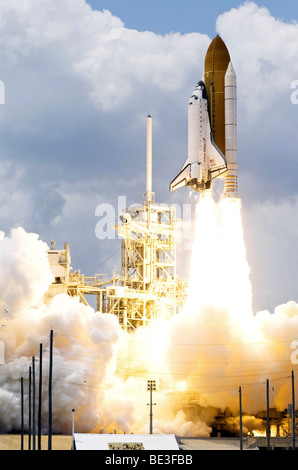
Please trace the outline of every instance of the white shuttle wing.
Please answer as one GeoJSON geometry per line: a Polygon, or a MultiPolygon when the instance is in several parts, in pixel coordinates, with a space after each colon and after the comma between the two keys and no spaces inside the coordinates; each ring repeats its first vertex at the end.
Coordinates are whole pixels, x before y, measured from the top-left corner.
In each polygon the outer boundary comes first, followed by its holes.
{"type": "Polygon", "coordinates": [[[191,179],[191,164],[188,159],[187,159],[184,164],[181,171],[179,173],[176,177],[170,184],[170,191],[173,191],[180,188],[184,186],[186,186],[187,182],[191,179]]]}

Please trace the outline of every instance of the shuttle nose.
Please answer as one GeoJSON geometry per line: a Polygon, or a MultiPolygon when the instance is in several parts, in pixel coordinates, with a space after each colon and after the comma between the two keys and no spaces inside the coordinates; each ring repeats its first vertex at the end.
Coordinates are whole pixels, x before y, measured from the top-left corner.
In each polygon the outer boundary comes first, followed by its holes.
{"type": "Polygon", "coordinates": [[[202,98],[207,100],[208,99],[207,97],[207,93],[205,85],[203,81],[200,81],[197,83],[196,90],[200,90],[200,93],[202,98]]]}

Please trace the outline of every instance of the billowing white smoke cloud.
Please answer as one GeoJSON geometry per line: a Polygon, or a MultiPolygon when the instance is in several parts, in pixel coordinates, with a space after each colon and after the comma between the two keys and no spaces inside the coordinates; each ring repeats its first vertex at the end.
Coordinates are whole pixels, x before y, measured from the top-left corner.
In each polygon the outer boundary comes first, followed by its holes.
{"type": "MultiPolygon", "coordinates": [[[[243,434],[251,433],[257,431],[264,432],[266,426],[263,420],[255,418],[254,416],[250,416],[244,415],[242,418],[242,430],[243,434]]],[[[230,433],[235,433],[239,434],[240,430],[240,422],[239,417],[235,418],[236,417],[227,417],[224,427],[224,430],[230,433]]]]}
{"type": "MultiPolygon", "coordinates": [[[[181,409],[173,418],[166,420],[162,420],[157,418],[154,422],[154,433],[173,434],[178,435],[181,437],[209,437],[212,430],[207,424],[197,419],[194,423],[192,420],[188,420],[184,412],[181,409]]],[[[144,432],[148,431],[144,429],[144,432]]]]}
{"type": "Polygon", "coordinates": [[[2,231],[0,234],[0,257],[1,261],[0,284],[0,304],[2,308],[1,314],[3,314],[3,308],[8,309],[12,316],[15,310],[18,310],[28,305],[32,306],[39,303],[43,294],[53,280],[53,276],[50,270],[46,255],[48,249],[47,245],[38,239],[38,235],[30,233],[26,233],[22,228],[12,229],[11,237],[6,237],[2,231]]]}
{"type": "MultiPolygon", "coordinates": [[[[99,313],[81,303],[75,298],[71,298],[65,294],[56,296],[48,307],[42,303],[44,294],[53,280],[47,257],[47,245],[38,239],[37,235],[29,233],[20,228],[12,231],[10,237],[1,236],[0,243],[1,283],[1,301],[8,308],[8,312],[2,311],[2,318],[5,325],[1,331],[1,340],[4,344],[4,363],[0,367],[1,431],[20,430],[20,397],[21,377],[24,377],[25,405],[28,410],[28,372],[32,362],[32,357],[36,357],[36,386],[39,379],[39,345],[43,344],[43,387],[44,391],[43,408],[43,426],[45,431],[47,424],[47,401],[49,354],[49,331],[54,330],[53,409],[54,420],[53,430],[59,432],[69,432],[71,424],[71,409],[76,408],[77,429],[90,431],[94,427],[102,425],[107,429],[112,423],[125,429],[130,420],[131,406],[123,397],[121,410],[110,405],[107,382],[114,373],[113,363],[117,350],[116,346],[122,331],[116,317],[99,313]],[[123,417],[125,406],[129,411],[125,421],[123,417]]],[[[25,425],[28,425],[28,412],[25,416],[25,425]]]]}

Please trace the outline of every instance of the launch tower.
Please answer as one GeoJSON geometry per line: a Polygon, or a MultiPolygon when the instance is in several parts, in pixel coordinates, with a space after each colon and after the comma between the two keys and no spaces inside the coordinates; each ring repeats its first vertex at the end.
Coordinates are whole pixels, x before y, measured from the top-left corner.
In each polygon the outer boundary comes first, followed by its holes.
{"type": "Polygon", "coordinates": [[[64,292],[71,296],[76,296],[88,306],[86,295],[95,295],[97,299],[97,310],[101,312],[116,315],[122,328],[127,331],[132,331],[141,326],[145,326],[153,318],[158,317],[169,318],[177,313],[185,302],[187,289],[187,281],[180,279],[176,271],[176,247],[179,240],[179,225],[181,221],[177,219],[175,205],[159,204],[155,202],[155,195],[152,189],[152,117],[147,116],[147,153],[146,190],[142,204],[128,208],[120,215],[118,224],[115,228],[122,239],[121,246],[121,274],[114,274],[109,277],[100,273],[90,277],[82,275],[79,271],[73,272],[70,269],[69,245],[67,243],[67,266],[64,261],[65,255],[53,248],[48,252],[52,273],[60,272],[62,266],[67,272],[63,272],[63,276],[55,276],[55,281],[50,288],[45,297],[48,303],[55,294],[64,292]]]}

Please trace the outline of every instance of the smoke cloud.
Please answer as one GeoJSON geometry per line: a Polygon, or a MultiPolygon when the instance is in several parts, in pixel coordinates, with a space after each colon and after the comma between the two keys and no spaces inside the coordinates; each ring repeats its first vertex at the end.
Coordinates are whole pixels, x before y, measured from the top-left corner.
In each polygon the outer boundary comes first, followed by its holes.
{"type": "MultiPolygon", "coordinates": [[[[53,400],[53,431],[59,433],[71,433],[71,410],[75,408],[76,430],[82,432],[148,432],[149,413],[147,379],[157,380],[157,390],[154,394],[154,432],[171,433],[186,437],[209,436],[215,419],[220,411],[226,414],[224,430],[236,433],[239,429],[238,387],[243,389],[244,428],[246,432],[262,431],[262,422],[255,417],[256,413],[265,408],[265,379],[270,379],[271,406],[283,411],[291,401],[290,371],[294,368],[292,346],[298,331],[298,305],[294,301],[278,306],[273,313],[263,311],[253,315],[251,305],[252,293],[241,222],[241,206],[239,201],[216,201],[204,199],[198,203],[196,232],[191,259],[189,293],[185,308],[171,320],[155,319],[148,325],[128,334],[122,330],[115,316],[98,312],[66,294],[55,296],[49,306],[43,303],[43,297],[52,281],[47,255],[48,246],[39,237],[20,228],[13,230],[9,236],[1,233],[0,243],[2,323],[6,325],[0,331],[0,338],[5,348],[5,361],[0,367],[0,420],[1,432],[19,431],[20,427],[20,378],[25,377],[25,409],[28,409],[28,372],[34,355],[36,359],[36,382],[39,378],[39,345],[43,344],[43,404],[43,431],[47,433],[49,334],[52,329],[54,334],[53,400]]],[[[28,415],[24,424],[28,427],[28,415]]]]}

